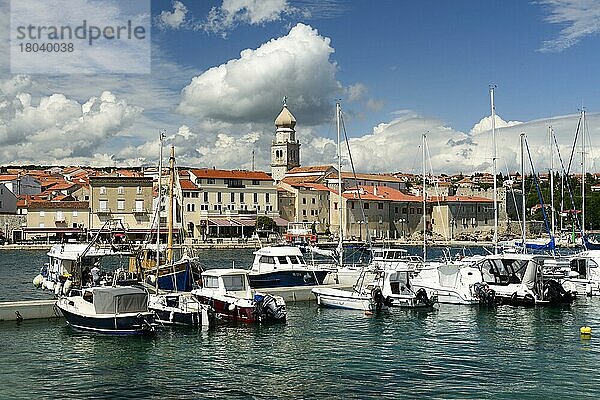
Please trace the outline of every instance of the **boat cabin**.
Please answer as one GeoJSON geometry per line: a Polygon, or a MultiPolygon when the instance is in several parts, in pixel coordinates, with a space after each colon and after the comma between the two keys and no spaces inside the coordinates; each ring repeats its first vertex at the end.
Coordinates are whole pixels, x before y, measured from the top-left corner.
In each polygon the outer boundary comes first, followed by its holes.
{"type": "Polygon", "coordinates": [[[505,256],[487,257],[480,262],[479,266],[482,273],[484,282],[490,284],[505,286],[512,284],[525,284],[529,289],[533,288],[537,280],[541,279],[542,264],[538,262],[531,256],[515,254],[510,257],[505,256]]]}
{"type": "Polygon", "coordinates": [[[285,270],[294,269],[299,267],[304,268],[306,264],[301,251],[298,247],[292,246],[277,246],[275,247],[264,247],[254,252],[255,256],[252,267],[252,272],[257,273],[261,273],[276,270],[285,270]]]}
{"type": "Polygon", "coordinates": [[[302,244],[317,243],[317,235],[313,233],[313,223],[305,222],[290,222],[286,231],[285,238],[286,242],[291,243],[298,244],[302,244]]]}
{"type": "Polygon", "coordinates": [[[407,250],[395,248],[397,249],[390,248],[382,249],[373,249],[373,256],[371,264],[378,269],[399,269],[414,268],[414,265],[422,263],[422,259],[418,256],[410,255],[407,250]]]}
{"type": "Polygon", "coordinates": [[[252,293],[248,278],[249,270],[237,269],[213,269],[205,271],[201,274],[202,280],[202,290],[205,294],[208,291],[224,295],[230,295],[239,298],[252,298],[252,293]]]}
{"type": "Polygon", "coordinates": [[[600,280],[600,269],[598,267],[600,260],[600,251],[596,250],[591,250],[579,254],[574,257],[570,260],[570,269],[577,273],[577,277],[581,279],[596,280],[600,280]]]}

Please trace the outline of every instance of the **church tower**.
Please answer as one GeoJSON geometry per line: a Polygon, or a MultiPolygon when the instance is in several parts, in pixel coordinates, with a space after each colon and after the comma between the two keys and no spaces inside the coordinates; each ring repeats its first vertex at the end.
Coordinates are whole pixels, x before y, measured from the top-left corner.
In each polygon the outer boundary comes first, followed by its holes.
{"type": "Polygon", "coordinates": [[[277,182],[281,181],[284,177],[285,173],[291,169],[300,166],[300,145],[295,136],[295,129],[296,121],[294,117],[287,108],[286,98],[284,97],[282,110],[275,120],[276,132],[275,138],[271,147],[271,170],[273,179],[277,182]]]}

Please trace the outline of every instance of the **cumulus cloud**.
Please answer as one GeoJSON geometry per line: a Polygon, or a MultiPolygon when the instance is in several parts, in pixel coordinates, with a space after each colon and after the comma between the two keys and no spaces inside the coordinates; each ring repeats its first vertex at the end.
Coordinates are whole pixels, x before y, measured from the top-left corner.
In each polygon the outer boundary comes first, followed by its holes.
{"type": "Polygon", "coordinates": [[[383,108],[384,104],[384,101],[382,100],[369,99],[366,103],[366,107],[370,110],[373,111],[379,111],[383,108]]]}
{"type": "Polygon", "coordinates": [[[286,95],[295,115],[306,125],[321,123],[329,117],[334,96],[342,91],[342,87],[335,77],[337,64],[329,59],[334,50],[330,44],[330,39],[319,35],[318,31],[305,24],[298,24],[285,36],[271,40],[256,49],[247,49],[242,51],[239,58],[212,68],[197,76],[182,90],[178,112],[202,119],[207,118],[225,122],[237,123],[273,120],[281,98],[286,95]]]}
{"type": "Polygon", "coordinates": [[[348,87],[346,91],[348,96],[349,101],[355,101],[360,100],[367,91],[367,87],[363,84],[361,83],[357,83],[349,86],[348,87]]]}
{"type": "Polygon", "coordinates": [[[538,0],[537,3],[545,7],[549,13],[543,20],[549,23],[564,26],[556,38],[544,42],[539,50],[541,52],[560,52],[576,44],[586,37],[600,32],[600,8],[596,0],[538,0]]]}
{"type": "Polygon", "coordinates": [[[289,5],[287,0],[223,0],[222,5],[218,7],[213,7],[210,11],[205,22],[201,24],[201,28],[207,31],[217,33],[223,33],[242,23],[253,25],[257,25],[279,20],[286,14],[290,14],[296,10],[289,5]]]}
{"type": "Polygon", "coordinates": [[[104,144],[132,123],[141,113],[143,109],[128,104],[125,100],[117,98],[113,93],[106,91],[81,103],[62,94],[57,94],[41,97],[37,106],[29,93],[23,92],[8,94],[4,87],[14,88],[18,86],[16,82],[26,82],[21,77],[15,77],[11,81],[2,83],[3,92],[0,96],[0,162],[7,163],[39,162],[52,163],[63,161],[67,162],[76,158],[89,158],[95,155],[98,147],[104,144]]]}
{"type": "Polygon", "coordinates": [[[156,18],[156,23],[159,28],[164,30],[169,29],[178,29],[186,25],[186,15],[188,14],[188,10],[186,6],[180,1],[172,1],[172,11],[163,10],[156,18]]]}

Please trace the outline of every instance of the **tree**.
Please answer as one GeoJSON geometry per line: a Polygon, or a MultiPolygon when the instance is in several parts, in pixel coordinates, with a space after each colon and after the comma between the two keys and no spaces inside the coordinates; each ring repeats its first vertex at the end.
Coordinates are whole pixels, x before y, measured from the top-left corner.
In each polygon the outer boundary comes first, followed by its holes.
{"type": "Polygon", "coordinates": [[[276,230],[277,226],[273,219],[267,216],[259,216],[256,218],[256,222],[255,226],[257,230],[276,230]]]}

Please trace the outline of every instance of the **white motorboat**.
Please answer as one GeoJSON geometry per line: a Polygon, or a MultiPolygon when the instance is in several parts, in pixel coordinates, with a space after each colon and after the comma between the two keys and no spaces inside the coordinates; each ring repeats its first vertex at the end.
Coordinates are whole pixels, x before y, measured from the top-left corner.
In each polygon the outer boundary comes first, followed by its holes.
{"type": "Polygon", "coordinates": [[[282,297],[255,292],[251,289],[248,278],[249,270],[237,269],[210,269],[202,273],[202,287],[192,291],[192,295],[202,303],[212,307],[219,319],[230,321],[238,321],[251,323],[255,322],[278,321],[285,322],[287,315],[285,302],[282,297]]]}
{"type": "Polygon", "coordinates": [[[125,335],[150,333],[155,331],[156,327],[155,320],[155,314],[148,309],[148,294],[146,290],[135,286],[106,286],[104,287],[89,287],[81,289],[72,289],[68,295],[59,298],[56,304],[61,311],[69,325],[75,329],[100,333],[125,335]]]}
{"type": "Polygon", "coordinates": [[[206,304],[201,303],[188,292],[174,292],[170,293],[153,295],[149,296],[148,308],[156,314],[156,322],[168,325],[174,325],[195,326],[203,328],[207,328],[212,325],[212,321],[214,318],[214,313],[211,307],[206,304]]]}
{"type": "Polygon", "coordinates": [[[570,260],[570,271],[567,272],[563,281],[563,285],[572,285],[574,290],[578,293],[585,294],[591,296],[600,295],[600,250],[588,250],[574,255],[570,260]]]}
{"type": "Polygon", "coordinates": [[[347,309],[351,310],[376,311],[386,308],[385,300],[381,294],[381,289],[374,291],[372,294],[365,290],[358,291],[356,290],[345,290],[323,287],[312,288],[312,292],[315,296],[318,305],[323,307],[347,309]]]}

